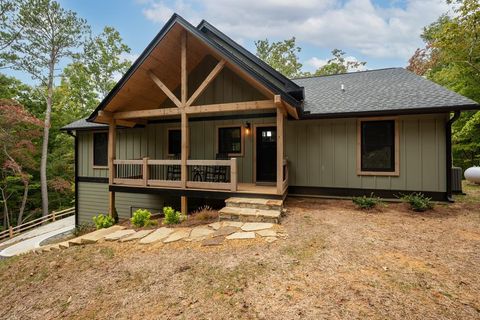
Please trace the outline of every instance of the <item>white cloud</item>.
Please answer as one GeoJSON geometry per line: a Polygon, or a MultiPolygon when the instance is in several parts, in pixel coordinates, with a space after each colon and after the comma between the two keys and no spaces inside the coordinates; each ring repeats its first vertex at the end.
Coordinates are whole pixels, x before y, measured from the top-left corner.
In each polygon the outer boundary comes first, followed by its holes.
{"type": "Polygon", "coordinates": [[[419,37],[424,26],[432,22],[449,9],[444,0],[405,0],[403,7],[397,5],[387,8],[376,5],[370,0],[249,0],[240,1],[236,0],[193,0],[189,2],[178,0],[168,2],[160,0],[149,0],[144,10],[145,17],[153,22],[164,23],[176,11],[194,24],[199,22],[202,17],[233,38],[248,41],[266,38],[284,39],[295,35],[299,41],[321,48],[340,48],[358,52],[366,57],[379,58],[397,58],[406,60],[422,43],[419,37]]]}
{"type": "MultiPolygon", "coordinates": [[[[324,59],[316,57],[312,57],[306,61],[306,66],[309,71],[314,71],[326,65],[331,57],[326,58],[324,59]]],[[[364,65],[357,66],[359,67],[349,69],[348,71],[363,71],[367,69],[364,65]]],[[[359,62],[359,60],[355,57],[351,56],[347,56],[346,58],[345,56],[345,61],[350,62],[359,62]]]]}

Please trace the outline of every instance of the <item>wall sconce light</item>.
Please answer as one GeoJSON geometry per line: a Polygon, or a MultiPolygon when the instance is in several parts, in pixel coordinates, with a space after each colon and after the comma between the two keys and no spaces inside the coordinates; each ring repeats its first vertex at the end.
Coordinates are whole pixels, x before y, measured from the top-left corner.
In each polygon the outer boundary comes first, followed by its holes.
{"type": "Polygon", "coordinates": [[[249,122],[247,122],[245,127],[245,131],[246,135],[249,135],[250,134],[251,126],[249,122]]]}

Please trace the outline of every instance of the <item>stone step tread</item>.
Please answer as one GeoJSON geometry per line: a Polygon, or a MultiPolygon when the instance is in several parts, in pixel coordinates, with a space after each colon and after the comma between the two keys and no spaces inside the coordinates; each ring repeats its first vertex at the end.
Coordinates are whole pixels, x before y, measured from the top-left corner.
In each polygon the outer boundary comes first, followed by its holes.
{"type": "Polygon", "coordinates": [[[135,233],[136,231],[132,229],[126,229],[122,230],[119,230],[110,234],[105,236],[105,240],[108,241],[115,241],[120,239],[131,235],[135,233]]]}
{"type": "Polygon", "coordinates": [[[102,229],[100,229],[85,235],[81,237],[82,241],[82,243],[94,243],[99,241],[103,239],[108,235],[118,231],[126,228],[122,226],[113,226],[108,228],[102,229]]]}
{"type": "Polygon", "coordinates": [[[272,218],[280,218],[281,214],[282,213],[278,210],[274,210],[256,209],[251,208],[233,207],[225,207],[220,210],[219,209],[219,214],[243,216],[258,216],[272,218]]]}
{"type": "Polygon", "coordinates": [[[239,206],[243,205],[244,206],[252,205],[261,206],[273,207],[278,208],[282,207],[283,203],[283,200],[274,199],[258,198],[250,198],[236,197],[233,197],[226,199],[225,202],[228,205],[239,206]]]}

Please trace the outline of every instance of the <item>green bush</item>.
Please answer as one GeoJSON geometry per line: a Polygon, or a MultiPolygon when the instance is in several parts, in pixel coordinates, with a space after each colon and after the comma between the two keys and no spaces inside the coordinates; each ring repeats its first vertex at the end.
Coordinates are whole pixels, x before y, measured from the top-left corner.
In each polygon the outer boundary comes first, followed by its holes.
{"type": "Polygon", "coordinates": [[[137,227],[145,227],[154,224],[154,221],[150,219],[151,217],[151,212],[145,209],[137,209],[133,214],[131,221],[132,224],[137,227]]]}
{"type": "Polygon", "coordinates": [[[181,212],[175,210],[171,207],[165,207],[163,208],[164,218],[163,223],[166,224],[177,224],[186,219],[187,218],[183,216],[181,212]]]}
{"type": "Polygon", "coordinates": [[[361,197],[354,197],[352,200],[353,202],[358,208],[366,210],[367,209],[371,209],[375,207],[379,204],[381,203],[381,201],[379,197],[375,197],[374,198],[373,193],[369,197],[365,196],[365,195],[361,197]]]}
{"type": "Polygon", "coordinates": [[[114,218],[108,215],[98,214],[98,215],[93,217],[93,222],[95,223],[96,229],[99,229],[111,227],[115,223],[114,218]]]}
{"type": "Polygon", "coordinates": [[[433,203],[431,202],[431,198],[425,196],[424,194],[420,193],[410,193],[412,194],[405,195],[405,194],[401,196],[401,199],[405,202],[409,203],[410,207],[413,211],[422,212],[433,208],[433,203]]]}

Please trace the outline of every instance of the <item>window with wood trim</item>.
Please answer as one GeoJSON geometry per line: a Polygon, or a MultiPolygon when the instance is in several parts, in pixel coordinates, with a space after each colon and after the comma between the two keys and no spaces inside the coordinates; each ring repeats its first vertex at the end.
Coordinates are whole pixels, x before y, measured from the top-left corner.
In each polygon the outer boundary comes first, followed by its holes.
{"type": "Polygon", "coordinates": [[[177,155],[181,154],[181,130],[179,129],[169,129],[168,132],[168,154],[171,155],[177,155]]]}
{"type": "Polygon", "coordinates": [[[359,163],[359,174],[384,175],[398,175],[398,134],[396,121],[393,119],[386,119],[382,120],[359,120],[360,147],[359,163]]]}
{"type": "Polygon", "coordinates": [[[243,151],[242,148],[242,126],[237,126],[233,127],[218,127],[218,153],[228,155],[241,155],[243,151]]]}
{"type": "Polygon", "coordinates": [[[93,167],[108,167],[108,132],[94,132],[93,135],[93,167]]]}

